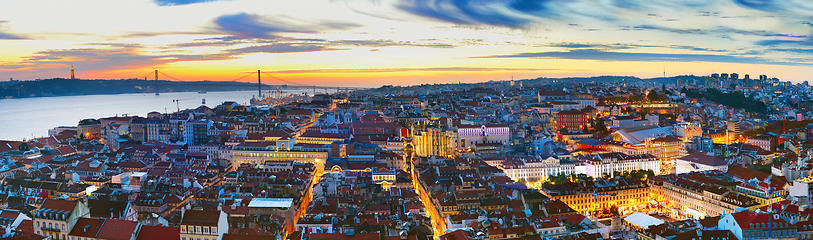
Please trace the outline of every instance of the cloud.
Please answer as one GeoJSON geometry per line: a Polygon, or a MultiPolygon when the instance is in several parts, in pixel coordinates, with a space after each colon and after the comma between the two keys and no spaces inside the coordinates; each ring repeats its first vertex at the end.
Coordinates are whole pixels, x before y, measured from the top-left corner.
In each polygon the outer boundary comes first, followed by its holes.
{"type": "Polygon", "coordinates": [[[9,40],[17,40],[26,39],[28,38],[19,35],[3,32],[3,25],[7,24],[9,22],[7,21],[0,21],[0,40],[4,40],[2,39],[9,40]]]}
{"type": "Polygon", "coordinates": [[[239,38],[250,38],[273,39],[280,38],[279,34],[284,33],[317,33],[325,31],[343,30],[362,26],[354,23],[335,21],[305,21],[283,16],[266,16],[244,13],[223,15],[214,19],[215,30],[239,38]]]}
{"type": "Polygon", "coordinates": [[[242,48],[232,49],[224,51],[226,54],[233,55],[238,55],[256,53],[282,53],[305,52],[327,51],[338,50],[343,50],[336,48],[331,48],[323,45],[313,44],[280,43],[272,44],[246,47],[242,48]]]}
{"type": "Polygon", "coordinates": [[[577,50],[544,52],[522,53],[503,55],[498,55],[475,57],[473,58],[522,58],[545,59],[595,60],[602,61],[652,62],[713,62],[732,63],[755,64],[794,65],[807,65],[788,62],[774,61],[767,59],[756,57],[751,57],[727,55],[699,54],[682,54],[660,53],[635,53],[625,52],[605,51],[593,49],[575,49],[577,50]]]}
{"type": "Polygon", "coordinates": [[[221,1],[223,0],[154,0],[155,3],[160,6],[172,6],[187,5],[192,4],[210,2],[221,1]]]}
{"type": "Polygon", "coordinates": [[[763,11],[767,12],[787,14],[808,16],[807,17],[813,16],[813,5],[807,0],[731,0],[736,4],[745,8],[763,11]]]}
{"type": "Polygon", "coordinates": [[[440,48],[452,48],[457,45],[433,41],[424,42],[414,41],[395,41],[387,39],[372,39],[370,40],[342,40],[328,41],[329,44],[349,46],[377,47],[388,47],[411,46],[419,47],[440,48]]]}
{"type": "Polygon", "coordinates": [[[615,50],[629,49],[648,48],[663,48],[678,49],[696,51],[719,52],[731,52],[727,50],[707,48],[691,46],[681,45],[654,45],[640,44],[618,43],[583,43],[563,42],[561,43],[555,43],[544,45],[544,46],[560,48],[571,49],[592,49],[615,50]]]}
{"type": "Polygon", "coordinates": [[[521,28],[532,22],[532,19],[524,15],[528,13],[542,12],[547,9],[546,4],[549,0],[531,0],[501,1],[485,0],[481,1],[471,0],[404,0],[395,5],[397,8],[412,14],[452,23],[464,25],[475,25],[482,24],[507,27],[512,28],[521,28]]]}
{"type": "Polygon", "coordinates": [[[231,58],[226,55],[184,55],[180,54],[164,55],[146,55],[139,52],[138,49],[130,47],[117,47],[104,49],[90,48],[62,49],[39,51],[30,56],[24,58],[24,60],[13,65],[8,65],[4,64],[0,65],[0,69],[17,70],[41,70],[67,66],[80,66],[85,70],[91,71],[98,70],[107,70],[131,68],[137,68],[160,65],[168,63],[183,61],[222,60],[231,58]]]}
{"type": "Polygon", "coordinates": [[[805,39],[795,40],[782,40],[774,39],[766,40],[762,40],[755,42],[755,45],[762,46],[775,46],[780,45],[801,46],[813,46],[813,39],[809,38],[805,39]]]}
{"type": "Polygon", "coordinates": [[[449,72],[453,71],[468,72],[497,71],[550,71],[561,70],[559,69],[550,69],[528,68],[483,68],[461,67],[439,67],[435,68],[384,68],[362,69],[315,69],[293,70],[276,71],[271,73],[369,73],[392,72],[419,72],[436,71],[449,72]]]}

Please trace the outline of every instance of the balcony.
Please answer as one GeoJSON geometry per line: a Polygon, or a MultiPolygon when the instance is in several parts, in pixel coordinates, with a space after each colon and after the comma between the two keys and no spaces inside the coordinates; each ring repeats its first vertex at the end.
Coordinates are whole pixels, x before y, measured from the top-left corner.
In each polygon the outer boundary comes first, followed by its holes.
{"type": "Polygon", "coordinates": [[[41,227],[41,230],[44,231],[59,232],[60,232],[60,229],[59,228],[45,227],[41,227]]]}

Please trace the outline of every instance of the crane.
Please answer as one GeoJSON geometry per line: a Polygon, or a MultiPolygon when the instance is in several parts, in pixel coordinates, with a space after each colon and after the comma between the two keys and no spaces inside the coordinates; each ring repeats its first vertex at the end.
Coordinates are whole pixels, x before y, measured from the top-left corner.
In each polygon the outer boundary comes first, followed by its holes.
{"type": "Polygon", "coordinates": [[[181,101],[188,100],[192,100],[195,98],[187,98],[185,99],[173,99],[172,101],[176,103],[176,107],[178,112],[180,111],[179,106],[179,102],[181,101]]]}

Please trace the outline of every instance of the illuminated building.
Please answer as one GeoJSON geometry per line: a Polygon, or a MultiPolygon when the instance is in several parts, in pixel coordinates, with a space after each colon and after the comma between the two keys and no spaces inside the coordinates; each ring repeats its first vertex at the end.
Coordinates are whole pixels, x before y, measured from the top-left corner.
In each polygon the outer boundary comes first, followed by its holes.
{"type": "Polygon", "coordinates": [[[669,136],[654,138],[648,138],[639,144],[631,144],[617,140],[622,140],[616,137],[616,140],[604,139],[583,139],[577,143],[577,148],[582,151],[597,152],[616,152],[628,155],[640,155],[649,154],[654,156],[660,161],[661,165],[660,170],[661,174],[669,174],[674,173],[676,160],[678,157],[686,155],[682,140],[674,136],[669,136]]]}
{"type": "Polygon", "coordinates": [[[457,130],[457,139],[458,139],[456,147],[458,149],[462,149],[470,147],[478,143],[495,143],[508,144],[510,139],[510,130],[507,124],[485,124],[481,125],[459,124],[453,125],[457,130]]]}
{"type": "Polygon", "coordinates": [[[692,142],[694,137],[698,136],[702,136],[703,131],[699,123],[689,122],[682,122],[676,124],[672,126],[672,134],[679,137],[683,139],[684,142],[692,142]]]}
{"type": "Polygon", "coordinates": [[[415,154],[420,157],[438,156],[442,156],[444,157],[453,155],[455,152],[454,146],[457,141],[457,131],[435,127],[428,127],[424,130],[420,131],[415,131],[415,133],[412,140],[415,154]]]}
{"type": "Polygon", "coordinates": [[[638,179],[628,178],[606,180],[601,179],[590,182],[570,183],[555,185],[549,188],[543,188],[541,192],[552,200],[559,200],[565,203],[570,207],[582,214],[589,216],[594,216],[594,210],[608,210],[613,206],[618,207],[619,213],[632,212],[646,208],[650,201],[650,190],[647,183],[638,179]],[[601,195],[597,196],[597,202],[594,192],[612,195],[601,195]]]}
{"type": "Polygon", "coordinates": [[[584,163],[586,171],[586,175],[596,178],[602,177],[604,174],[614,177],[615,172],[629,172],[635,170],[652,170],[656,175],[660,175],[660,170],[661,164],[659,159],[654,156],[649,154],[635,155],[628,155],[621,153],[609,153],[589,155],[583,155],[578,158],[580,160],[584,163]]]}
{"type": "Polygon", "coordinates": [[[558,128],[565,128],[569,131],[573,132],[578,131],[582,131],[584,127],[588,124],[588,117],[585,113],[578,110],[570,109],[572,110],[568,110],[562,111],[556,114],[556,124],[558,128]]]}
{"type": "Polygon", "coordinates": [[[576,165],[572,162],[558,159],[554,157],[538,158],[528,157],[530,158],[520,158],[508,159],[495,166],[502,169],[506,176],[515,181],[522,179],[526,180],[528,182],[535,182],[532,187],[541,187],[541,182],[546,181],[549,176],[562,174],[569,175],[574,174],[576,165]]]}
{"type": "Polygon", "coordinates": [[[248,143],[244,143],[236,146],[232,149],[232,164],[238,166],[241,164],[250,164],[254,165],[263,164],[267,161],[291,161],[311,163],[318,159],[327,159],[328,155],[328,152],[314,151],[303,151],[300,147],[296,146],[289,148],[283,147],[287,145],[283,143],[279,142],[248,143]]]}
{"type": "Polygon", "coordinates": [[[703,218],[706,216],[719,216],[725,213],[737,212],[741,209],[748,209],[753,210],[760,206],[754,199],[721,186],[722,185],[733,184],[738,181],[718,172],[710,171],[678,175],[659,176],[650,181],[650,184],[658,186],[652,188],[662,192],[662,195],[656,195],[658,191],[653,191],[653,195],[659,198],[659,202],[663,204],[666,208],[673,210],[673,217],[684,217],[703,218]]]}

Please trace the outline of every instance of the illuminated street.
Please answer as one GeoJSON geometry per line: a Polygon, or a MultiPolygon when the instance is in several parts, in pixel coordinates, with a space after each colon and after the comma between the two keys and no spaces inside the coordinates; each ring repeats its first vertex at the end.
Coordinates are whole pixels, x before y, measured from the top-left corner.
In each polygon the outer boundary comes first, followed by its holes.
{"type": "Polygon", "coordinates": [[[425,190],[423,182],[420,180],[418,172],[415,169],[414,162],[409,161],[413,163],[408,167],[411,171],[414,188],[415,188],[426,210],[427,217],[431,218],[435,239],[436,239],[442,234],[446,228],[444,219],[443,219],[438,211],[437,207],[432,200],[432,196],[425,190]]]}

